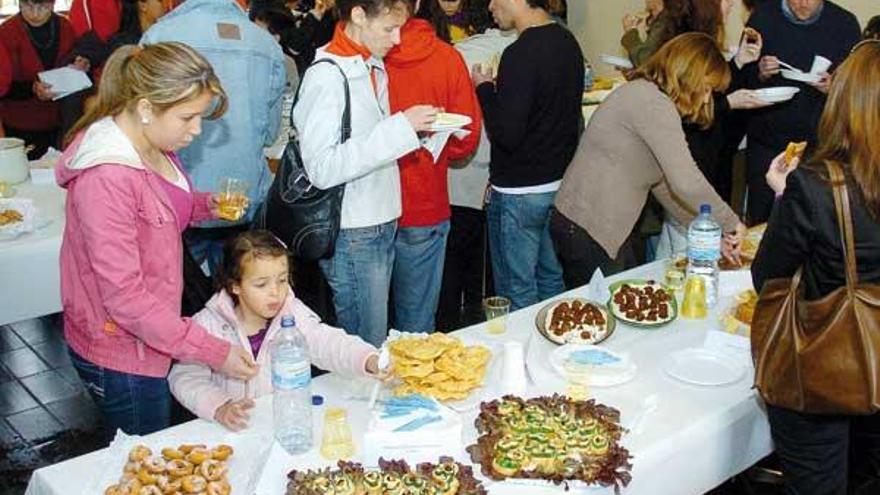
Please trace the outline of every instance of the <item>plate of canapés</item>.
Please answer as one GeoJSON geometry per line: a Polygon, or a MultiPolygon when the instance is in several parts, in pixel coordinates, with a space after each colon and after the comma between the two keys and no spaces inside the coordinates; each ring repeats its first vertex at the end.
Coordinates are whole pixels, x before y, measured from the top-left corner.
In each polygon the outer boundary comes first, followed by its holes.
{"type": "Polygon", "coordinates": [[[615,320],[604,305],[583,298],[567,298],[550,302],[539,310],[535,321],[538,332],[550,341],[557,345],[572,344],[597,344],[607,339],[614,331],[616,325],[615,320]]]}
{"type": "Polygon", "coordinates": [[[611,294],[608,305],[613,316],[622,323],[639,328],[656,328],[667,324],[675,320],[678,315],[678,308],[675,296],[667,287],[653,280],[647,279],[632,279],[616,282],[609,287],[611,294]]]}

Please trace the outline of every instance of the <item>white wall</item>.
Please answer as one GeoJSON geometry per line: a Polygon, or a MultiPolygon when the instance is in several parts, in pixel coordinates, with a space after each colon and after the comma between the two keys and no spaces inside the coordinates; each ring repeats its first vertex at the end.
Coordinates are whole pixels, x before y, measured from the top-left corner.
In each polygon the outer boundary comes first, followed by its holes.
{"type": "MultiPolygon", "coordinates": [[[[568,0],[569,16],[569,25],[579,40],[586,56],[593,62],[598,74],[612,74],[614,69],[598,62],[598,56],[603,53],[625,55],[619,43],[622,32],[621,19],[625,13],[644,10],[644,0],[568,0]]],[[[869,18],[880,13],[880,3],[876,0],[836,0],[837,4],[851,11],[858,17],[860,23],[863,27],[869,18]]],[[[729,43],[736,44],[743,24],[741,6],[738,2],[728,24],[727,31],[729,43]]]]}

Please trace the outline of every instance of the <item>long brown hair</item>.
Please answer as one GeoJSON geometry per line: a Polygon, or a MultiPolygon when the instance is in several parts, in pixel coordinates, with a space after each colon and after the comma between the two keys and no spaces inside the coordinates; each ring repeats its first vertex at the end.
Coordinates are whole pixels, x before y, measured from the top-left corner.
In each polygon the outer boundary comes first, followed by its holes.
{"type": "Polygon", "coordinates": [[[872,216],[880,220],[880,41],[869,41],[857,46],[835,72],[818,129],[818,145],[812,161],[815,166],[829,160],[840,162],[859,189],[872,216]]]}
{"type": "Polygon", "coordinates": [[[721,6],[721,0],[687,0],[684,4],[683,14],[676,27],[677,33],[694,32],[701,32],[706,34],[713,38],[722,48],[725,41],[724,21],[721,6]]]}
{"type": "Polygon", "coordinates": [[[75,123],[66,136],[64,144],[69,144],[78,133],[104,117],[113,116],[133,107],[142,99],[148,100],[159,113],[174,106],[197,98],[207,91],[218,98],[208,119],[218,118],[224,114],[228,104],[226,95],[212,67],[197,51],[185,44],[177,42],[164,42],[145,46],[125,45],[116,50],[109,58],[104,66],[96,98],[87,108],[84,115],[75,123]]]}
{"type": "Polygon", "coordinates": [[[717,44],[708,34],[692,32],[677,36],[665,44],[636,71],[634,78],[652,81],[672,100],[683,120],[694,123],[705,129],[711,125],[714,119],[714,102],[712,97],[706,99],[706,91],[723,92],[730,83],[731,77],[729,66],[720,52],[717,44]]]}

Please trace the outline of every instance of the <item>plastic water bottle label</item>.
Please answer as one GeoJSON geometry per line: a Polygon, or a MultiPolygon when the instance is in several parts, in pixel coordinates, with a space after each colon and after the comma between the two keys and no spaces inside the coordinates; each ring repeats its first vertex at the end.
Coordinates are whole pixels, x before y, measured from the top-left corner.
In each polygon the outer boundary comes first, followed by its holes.
{"type": "Polygon", "coordinates": [[[720,239],[717,234],[710,232],[693,232],[689,235],[688,242],[688,258],[692,260],[701,261],[717,261],[721,257],[720,248],[720,239]]]}
{"type": "Polygon", "coordinates": [[[272,371],[272,383],[274,389],[289,390],[294,390],[303,388],[309,385],[311,378],[311,370],[308,361],[301,361],[294,363],[276,363],[272,371]]]}

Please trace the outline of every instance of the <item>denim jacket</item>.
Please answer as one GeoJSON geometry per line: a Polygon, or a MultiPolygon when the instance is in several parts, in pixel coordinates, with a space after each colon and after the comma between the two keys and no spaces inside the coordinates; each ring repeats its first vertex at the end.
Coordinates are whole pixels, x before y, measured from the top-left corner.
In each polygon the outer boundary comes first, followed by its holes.
{"type": "MultiPolygon", "coordinates": [[[[234,177],[249,182],[250,218],[264,198],[272,179],[263,154],[263,147],[273,143],[279,131],[286,75],[282,50],[269,34],[250,21],[247,16],[233,0],[188,0],[166,15],[143,35],[141,42],[147,44],[165,41],[178,41],[192,46],[210,62],[229,98],[229,109],[219,120],[203,121],[201,137],[178,153],[185,167],[190,174],[197,190],[216,191],[221,177],[234,177]]],[[[206,226],[230,225],[225,222],[206,226]]]]}

